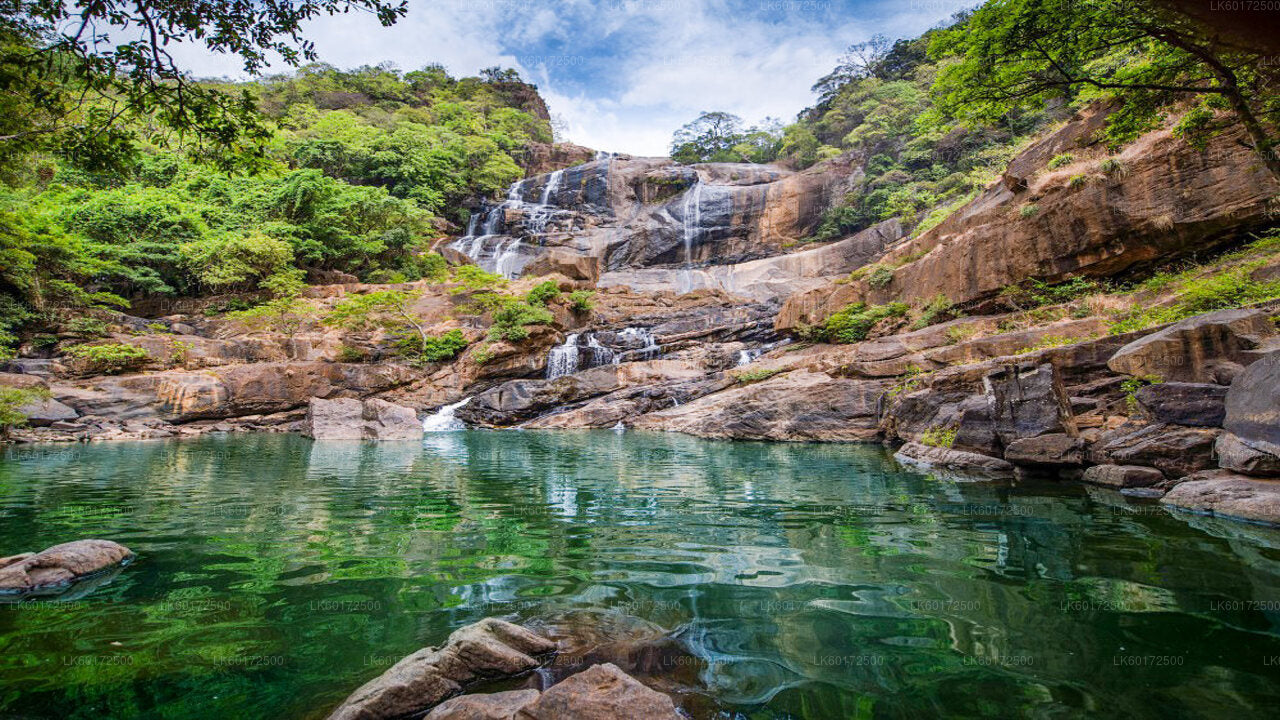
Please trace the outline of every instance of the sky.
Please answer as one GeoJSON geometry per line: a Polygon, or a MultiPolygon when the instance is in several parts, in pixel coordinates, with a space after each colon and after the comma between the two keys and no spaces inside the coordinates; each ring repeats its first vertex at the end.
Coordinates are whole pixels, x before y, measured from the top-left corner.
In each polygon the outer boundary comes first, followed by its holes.
{"type": "MultiPolygon", "coordinates": [[[[728,111],[750,124],[772,117],[788,122],[815,101],[810,86],[830,71],[848,46],[880,33],[891,38],[914,37],[960,10],[978,4],[973,0],[410,0],[408,15],[391,28],[384,28],[370,15],[358,13],[316,19],[304,28],[323,62],[345,68],[389,62],[406,71],[441,62],[455,76],[473,75],[486,66],[512,67],[538,87],[552,114],[564,124],[563,138],[595,149],[641,155],[666,155],[674,131],[704,111],[728,111]]],[[[244,77],[236,59],[187,46],[173,53],[186,68],[198,77],[244,77]]]]}

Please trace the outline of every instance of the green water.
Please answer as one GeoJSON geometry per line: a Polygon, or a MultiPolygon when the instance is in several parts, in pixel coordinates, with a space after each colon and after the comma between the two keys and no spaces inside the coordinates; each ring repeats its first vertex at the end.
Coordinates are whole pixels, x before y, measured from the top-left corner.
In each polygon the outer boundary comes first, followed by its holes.
{"type": "Polygon", "coordinates": [[[667,628],[698,664],[680,701],[697,716],[758,718],[927,717],[1272,717],[1280,696],[1280,532],[1126,504],[1118,495],[1051,483],[1008,486],[958,483],[901,468],[879,447],[710,442],[666,434],[465,432],[432,435],[424,444],[315,444],[294,436],[236,436],[195,441],[8,448],[0,456],[0,556],[88,536],[115,539],[136,550],[139,561],[77,600],[0,605],[0,718],[318,718],[393,661],[481,617],[497,615],[528,622],[584,608],[642,618],[667,628]]]}

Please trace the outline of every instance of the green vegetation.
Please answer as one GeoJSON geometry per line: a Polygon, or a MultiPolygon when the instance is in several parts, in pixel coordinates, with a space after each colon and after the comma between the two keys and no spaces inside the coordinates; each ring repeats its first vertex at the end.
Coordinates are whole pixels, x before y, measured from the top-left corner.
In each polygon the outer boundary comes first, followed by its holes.
{"type": "Polygon", "coordinates": [[[1017,285],[1013,285],[1003,288],[1000,295],[1006,302],[1020,310],[1028,310],[1045,306],[1068,303],[1085,296],[1105,291],[1107,286],[1094,279],[1077,276],[1061,283],[1051,284],[1040,280],[1032,279],[1017,285]]]}
{"type": "Polygon", "coordinates": [[[48,398],[50,393],[45,388],[17,388],[0,385],[0,438],[7,438],[12,429],[25,425],[28,417],[21,411],[24,406],[48,398]]]}
{"type": "Polygon", "coordinates": [[[545,307],[551,302],[559,298],[561,294],[557,281],[551,280],[547,280],[536,285],[529,291],[526,297],[526,302],[530,305],[545,307]]]}
{"type": "Polygon", "coordinates": [[[425,362],[443,362],[452,360],[458,356],[469,344],[461,329],[454,329],[442,334],[428,337],[422,344],[420,358],[425,362]]]}
{"type": "Polygon", "coordinates": [[[748,384],[765,380],[783,372],[782,369],[761,368],[757,369],[738,371],[731,374],[737,383],[742,384],[748,384]]]}
{"type": "Polygon", "coordinates": [[[1019,216],[1024,219],[1028,219],[1036,216],[1039,211],[1039,206],[1033,203],[1023,205],[1019,209],[1019,216]]]}
{"type": "Polygon", "coordinates": [[[864,303],[851,304],[827,318],[822,325],[810,329],[808,339],[822,342],[841,343],[852,343],[864,340],[872,328],[878,323],[888,318],[905,317],[911,309],[906,303],[895,302],[881,306],[869,306],[864,303]]]}
{"type": "Polygon", "coordinates": [[[957,433],[957,429],[937,426],[933,426],[925,430],[920,436],[919,441],[921,444],[932,447],[949,448],[953,446],[957,433]]]}
{"type": "Polygon", "coordinates": [[[777,157],[782,135],[781,123],[768,119],[762,126],[743,129],[741,119],[729,113],[721,112],[704,112],[700,116],[677,131],[674,135],[671,147],[671,156],[675,161],[686,164],[705,162],[745,162],[764,163],[771,162],[777,157]]]}
{"type": "Polygon", "coordinates": [[[959,315],[951,301],[944,294],[939,294],[929,301],[921,311],[920,315],[911,325],[912,330],[919,330],[942,321],[953,319],[959,315]]]}
{"type": "Polygon", "coordinates": [[[528,327],[535,325],[551,325],[555,320],[550,311],[543,307],[510,299],[492,313],[493,322],[488,333],[488,340],[493,341],[504,340],[510,342],[518,342],[528,337],[529,333],[528,327]]]}
{"type": "Polygon", "coordinates": [[[1136,396],[1137,392],[1143,387],[1150,385],[1162,383],[1164,379],[1157,375],[1143,375],[1125,379],[1120,385],[1120,389],[1125,393],[1127,406],[1131,412],[1136,412],[1138,408],[1138,404],[1136,396]]]}
{"type": "Polygon", "coordinates": [[[882,288],[887,286],[892,282],[894,275],[893,270],[887,266],[883,265],[877,265],[867,273],[867,281],[870,286],[876,288],[882,288]]]}
{"type": "Polygon", "coordinates": [[[1075,157],[1069,153],[1062,153],[1051,158],[1046,165],[1047,168],[1051,170],[1060,168],[1071,164],[1075,161],[1075,157]]]}
{"type": "Polygon", "coordinates": [[[1043,337],[1033,345],[1021,348],[1015,354],[1019,355],[1026,354],[1042,350],[1066,346],[1086,341],[1091,338],[1085,337],[1072,337],[1057,335],[1049,335],[1043,337]]]}
{"type": "Polygon", "coordinates": [[[885,396],[887,400],[892,401],[901,395],[910,393],[920,388],[925,377],[930,373],[919,366],[913,364],[908,366],[896,384],[886,391],[885,396]]]}
{"type": "Polygon", "coordinates": [[[77,361],[86,372],[97,374],[119,374],[140,369],[153,359],[145,349],[131,345],[118,343],[107,343],[92,345],[80,345],[69,349],[68,354],[77,361]]]}
{"type": "Polygon", "coordinates": [[[593,299],[596,292],[588,290],[575,290],[569,294],[568,299],[570,308],[573,312],[583,314],[591,312],[595,307],[593,299]]]}

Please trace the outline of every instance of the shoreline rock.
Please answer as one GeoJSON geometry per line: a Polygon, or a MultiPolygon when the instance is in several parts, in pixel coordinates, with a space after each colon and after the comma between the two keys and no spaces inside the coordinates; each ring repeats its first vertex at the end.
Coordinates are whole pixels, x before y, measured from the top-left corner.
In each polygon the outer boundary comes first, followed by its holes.
{"type": "Polygon", "coordinates": [[[69,587],[80,581],[92,578],[115,568],[129,564],[136,556],[129,548],[109,540],[86,539],[56,545],[36,553],[25,553],[0,559],[0,594],[22,594],[37,593],[69,587]]]}

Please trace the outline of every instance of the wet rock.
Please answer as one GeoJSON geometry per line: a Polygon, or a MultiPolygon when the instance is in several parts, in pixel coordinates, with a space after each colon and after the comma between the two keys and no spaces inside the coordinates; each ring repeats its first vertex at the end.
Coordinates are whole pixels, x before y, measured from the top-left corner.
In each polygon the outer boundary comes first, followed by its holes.
{"type": "Polygon", "coordinates": [[[1160,471],[1150,467],[1126,465],[1097,465],[1086,469],[1082,478],[1084,482],[1099,485],[1117,488],[1131,488],[1152,486],[1164,481],[1165,477],[1160,471]]]}
{"type": "Polygon", "coordinates": [[[1004,456],[1006,460],[1018,464],[1071,465],[1083,463],[1084,458],[1084,443],[1080,438],[1070,436],[1064,433],[1052,433],[1033,437],[1016,440],[1009,444],[1005,450],[1004,456]]]}
{"type": "Polygon", "coordinates": [[[1228,391],[1226,399],[1226,413],[1223,424],[1225,428],[1254,450],[1280,458],[1280,351],[1268,354],[1247,368],[1236,380],[1228,391]]]}
{"type": "Polygon", "coordinates": [[[1070,415],[1070,404],[1054,364],[1044,363],[1038,365],[1022,364],[1000,368],[986,375],[982,381],[990,406],[994,432],[1006,446],[1016,440],[1051,433],[1067,432],[1070,415]]]}
{"type": "Polygon", "coordinates": [[[1137,403],[1157,422],[1170,423],[1187,426],[1220,427],[1225,417],[1225,401],[1228,388],[1217,384],[1171,382],[1143,386],[1136,394],[1137,403]]]}
{"type": "Polygon", "coordinates": [[[994,476],[1003,476],[1012,475],[1015,467],[1006,460],[976,453],[942,447],[935,447],[913,442],[909,442],[900,448],[895,455],[895,459],[914,466],[957,471],[979,475],[994,476]]]}
{"type": "Polygon", "coordinates": [[[539,666],[538,656],[553,652],[555,644],[519,626],[496,619],[487,619],[454,631],[443,646],[436,648],[428,647],[411,654],[357,690],[329,716],[329,720],[377,720],[406,717],[421,714],[461,691],[465,684],[479,680],[514,676],[539,666]]]}
{"type": "Polygon", "coordinates": [[[618,720],[622,718],[644,718],[648,720],[681,720],[672,700],[667,696],[647,688],[614,665],[607,663],[593,666],[551,687],[535,703],[522,709],[516,717],[520,720],[618,720]]]}
{"type": "Polygon", "coordinates": [[[1236,471],[1247,475],[1264,476],[1280,476],[1280,457],[1266,450],[1269,445],[1243,439],[1229,432],[1224,432],[1218,439],[1215,448],[1220,467],[1236,471]]]}
{"type": "Polygon", "coordinates": [[[495,693],[464,695],[450,699],[439,705],[426,715],[425,720],[513,720],[519,711],[537,701],[542,694],[537,690],[527,689],[495,693]]]}
{"type": "Polygon", "coordinates": [[[1158,424],[1137,427],[1129,425],[1104,433],[1090,450],[1088,459],[1099,464],[1143,465],[1157,468],[1170,477],[1180,477],[1217,466],[1213,454],[1214,445],[1221,431],[1217,429],[1197,428],[1158,424]]]}
{"type": "Polygon", "coordinates": [[[13,556],[0,561],[0,592],[28,592],[64,586],[130,561],[134,558],[134,553],[126,547],[108,540],[88,539],[56,545],[38,553],[13,556]]]}
{"type": "Polygon", "coordinates": [[[1156,377],[1168,382],[1207,383],[1224,383],[1223,373],[1232,374],[1232,366],[1252,362],[1257,356],[1249,352],[1277,333],[1268,313],[1259,310],[1238,309],[1218,311],[1192,317],[1129,343],[1116,352],[1107,365],[1114,371],[1136,377],[1156,377]]]}
{"type": "Polygon", "coordinates": [[[1280,481],[1252,478],[1219,469],[1192,474],[1181,481],[1162,498],[1161,503],[1189,511],[1271,524],[1280,524],[1280,481]]]}

